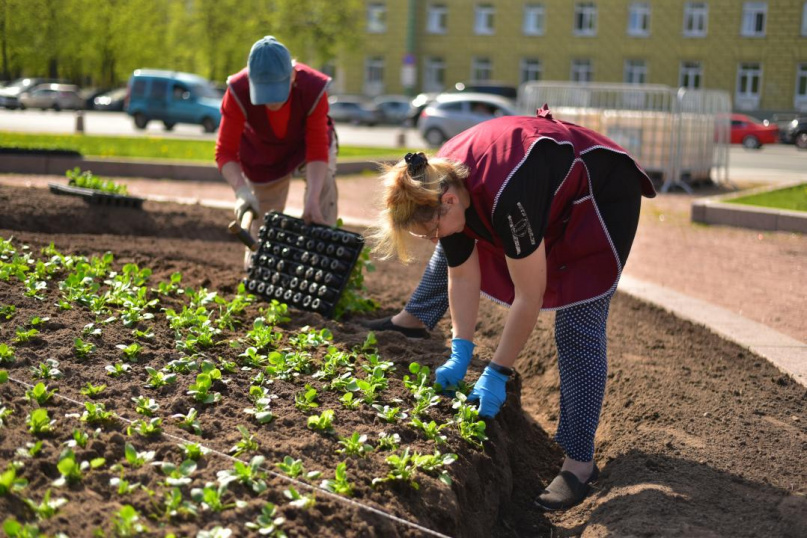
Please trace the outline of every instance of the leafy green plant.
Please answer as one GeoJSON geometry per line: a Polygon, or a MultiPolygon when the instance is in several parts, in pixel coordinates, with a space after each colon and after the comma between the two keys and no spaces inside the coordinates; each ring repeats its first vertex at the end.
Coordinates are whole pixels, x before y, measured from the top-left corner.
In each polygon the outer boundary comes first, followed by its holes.
{"type": "Polygon", "coordinates": [[[83,480],[84,473],[88,470],[98,468],[105,464],[105,458],[96,458],[89,461],[84,461],[78,462],[74,453],[71,448],[67,448],[61,453],[57,467],[61,477],[52,484],[57,487],[61,487],[67,484],[74,484],[83,480]]]}
{"type": "Polygon", "coordinates": [[[155,417],[148,420],[141,419],[133,422],[126,428],[127,435],[130,435],[135,432],[144,437],[154,436],[162,433],[162,419],[158,417],[155,417]]]}
{"type": "Polygon", "coordinates": [[[172,373],[164,373],[146,365],[145,369],[148,375],[148,379],[144,386],[152,388],[159,388],[176,382],[177,378],[176,374],[172,373]]]}
{"type": "Polygon", "coordinates": [[[453,422],[458,426],[460,437],[479,449],[483,449],[483,443],[488,440],[486,433],[486,425],[484,421],[479,419],[477,407],[467,404],[467,396],[461,392],[457,392],[452,407],[458,412],[454,415],[453,422]]]}
{"type": "Polygon", "coordinates": [[[259,445],[253,434],[252,434],[244,427],[238,424],[237,428],[242,437],[229,451],[236,457],[247,452],[254,452],[259,449],[259,445]]]}
{"type": "Polygon", "coordinates": [[[331,433],[333,430],[333,424],[334,412],[331,410],[324,410],[321,415],[315,415],[308,417],[307,424],[307,428],[324,433],[331,433]]]}
{"type": "Polygon", "coordinates": [[[343,448],[338,450],[339,453],[349,456],[363,457],[373,451],[373,446],[367,443],[367,435],[361,434],[355,432],[349,437],[339,437],[339,444],[343,446],[343,448]]]}
{"type": "Polygon", "coordinates": [[[184,460],[179,466],[169,462],[154,462],[152,465],[159,467],[166,476],[165,484],[170,487],[179,487],[191,485],[192,480],[191,476],[197,467],[197,463],[193,460],[184,460]]]}
{"type": "Polygon", "coordinates": [[[88,402],[84,402],[85,410],[80,418],[81,421],[89,423],[99,423],[106,424],[115,421],[117,417],[113,411],[107,411],[104,404],[99,402],[97,403],[86,401],[88,402]]]}
{"type": "Polygon", "coordinates": [[[325,345],[330,345],[333,338],[331,331],[326,328],[319,330],[305,326],[289,338],[289,343],[294,347],[300,350],[310,350],[325,345]]]}
{"type": "Polygon", "coordinates": [[[13,318],[16,312],[16,305],[2,305],[0,308],[0,318],[5,320],[9,320],[13,318]]]}
{"type": "Polygon", "coordinates": [[[226,527],[222,527],[218,525],[209,530],[201,530],[197,533],[196,538],[230,538],[234,532],[230,528],[226,527]]]}
{"type": "Polygon", "coordinates": [[[194,359],[190,357],[184,357],[170,361],[162,370],[164,371],[179,374],[186,374],[198,370],[199,368],[198,362],[194,359]]]}
{"type": "Polygon", "coordinates": [[[167,519],[184,516],[195,517],[198,515],[198,506],[190,500],[184,499],[181,489],[176,487],[165,493],[162,504],[163,517],[167,519]]]}
{"type": "Polygon", "coordinates": [[[277,508],[272,502],[267,502],[262,508],[261,513],[254,522],[247,522],[245,525],[246,528],[257,532],[262,536],[267,536],[271,538],[287,538],[286,533],[282,531],[282,526],[285,522],[285,518],[277,516],[277,508]]]}
{"type": "Polygon", "coordinates": [[[61,498],[51,499],[51,491],[49,488],[45,494],[42,501],[38,503],[31,499],[23,499],[24,501],[34,513],[38,520],[45,520],[55,515],[61,507],[68,503],[67,499],[61,498]]]}
{"type": "Polygon", "coordinates": [[[356,398],[354,394],[350,392],[346,392],[340,399],[341,405],[347,409],[354,410],[359,408],[362,403],[362,399],[356,398]]]}
{"type": "Polygon", "coordinates": [[[380,432],[378,440],[378,444],[377,446],[379,450],[396,451],[400,445],[401,441],[399,434],[395,433],[391,434],[387,434],[386,432],[380,432]]]}
{"type": "Polygon", "coordinates": [[[74,429],[72,434],[72,438],[64,443],[71,448],[79,447],[85,449],[89,440],[89,435],[85,432],[78,429],[74,429]]]}
{"type": "Polygon", "coordinates": [[[316,401],[318,394],[317,390],[307,383],[303,392],[296,393],[294,398],[295,400],[295,406],[303,412],[310,412],[320,406],[316,401]]]}
{"type": "Polygon", "coordinates": [[[105,368],[108,376],[115,378],[120,377],[130,372],[131,368],[130,365],[123,363],[118,362],[113,365],[106,365],[105,368]]]}
{"type": "Polygon", "coordinates": [[[410,422],[415,427],[423,432],[427,438],[439,444],[447,443],[446,436],[440,433],[440,431],[446,428],[450,425],[447,423],[439,425],[433,420],[427,423],[422,421],[417,418],[413,418],[410,422]]]}
{"type": "Polygon", "coordinates": [[[335,478],[323,480],[321,483],[321,487],[333,493],[350,497],[354,492],[352,484],[347,480],[346,462],[342,462],[337,465],[335,472],[335,478]]]}
{"type": "Polygon", "coordinates": [[[296,478],[304,474],[305,478],[311,480],[315,480],[321,476],[321,471],[313,471],[306,473],[301,459],[296,459],[296,460],[289,456],[285,456],[282,462],[275,463],[275,466],[291,478],[296,478]]]}
{"type": "Polygon", "coordinates": [[[197,435],[202,435],[202,430],[198,418],[198,412],[195,408],[191,408],[187,414],[175,414],[171,417],[180,420],[178,426],[197,435]]]}
{"type": "Polygon", "coordinates": [[[119,477],[114,477],[110,479],[110,486],[116,489],[117,494],[122,496],[130,494],[137,490],[142,485],[138,482],[132,483],[125,479],[125,473],[122,468],[119,477]]]}
{"type": "Polygon", "coordinates": [[[41,382],[39,382],[32,388],[26,391],[25,396],[29,401],[34,401],[41,406],[46,404],[58,390],[58,388],[49,391],[48,386],[41,382]]]}
{"type": "Polygon", "coordinates": [[[77,357],[84,358],[88,357],[96,348],[95,344],[88,342],[83,341],[81,338],[74,338],[74,352],[77,357]]]}
{"type": "Polygon", "coordinates": [[[138,452],[132,444],[127,442],[125,445],[125,449],[124,453],[126,462],[134,469],[140,468],[148,462],[154,459],[155,453],[154,451],[148,451],[138,452]]]}
{"type": "Polygon", "coordinates": [[[151,289],[161,295],[170,295],[180,293],[184,291],[181,287],[182,273],[180,272],[175,272],[170,275],[168,282],[159,282],[157,289],[151,289]]]}
{"type": "Polygon", "coordinates": [[[3,524],[3,530],[8,538],[38,538],[40,537],[45,538],[45,535],[40,534],[38,526],[33,524],[22,524],[12,517],[5,520],[3,524]]]}
{"type": "Polygon", "coordinates": [[[153,329],[149,327],[144,330],[136,329],[132,329],[132,336],[139,339],[152,340],[155,336],[153,329]]]}
{"type": "Polygon", "coordinates": [[[27,419],[27,423],[29,427],[29,432],[35,435],[40,435],[48,433],[52,431],[56,421],[51,419],[50,418],[46,409],[44,408],[38,408],[31,412],[27,419]]]}
{"type": "Polygon", "coordinates": [[[235,461],[233,469],[226,470],[222,470],[217,473],[217,480],[220,485],[226,486],[235,481],[239,482],[253,490],[257,495],[268,489],[265,481],[266,473],[260,470],[265,460],[263,456],[258,455],[253,457],[248,464],[239,461],[235,461]]]}
{"type": "Polygon", "coordinates": [[[102,330],[100,327],[96,327],[95,323],[91,323],[93,322],[87,324],[82,328],[81,335],[85,337],[91,337],[89,336],[97,337],[102,335],[102,330]]]}
{"type": "Polygon", "coordinates": [[[18,469],[14,464],[10,463],[6,466],[6,470],[0,475],[0,496],[4,496],[22,491],[28,484],[28,480],[17,476],[18,469]]]}
{"type": "Polygon", "coordinates": [[[399,407],[392,407],[388,405],[373,404],[372,406],[377,412],[377,416],[388,423],[396,423],[400,420],[404,419],[408,417],[407,413],[403,412],[399,407]]]}
{"type": "Polygon", "coordinates": [[[71,186],[90,189],[110,194],[127,195],[128,191],[126,184],[117,184],[110,180],[103,180],[99,177],[88,170],[82,171],[78,166],[73,169],[66,171],[66,175],[69,180],[68,183],[71,186]]]}
{"type": "Polygon", "coordinates": [[[376,311],[380,305],[374,300],[366,296],[367,289],[364,283],[364,271],[373,272],[375,267],[370,260],[370,255],[371,251],[370,247],[364,247],[361,252],[346,284],[343,293],[334,308],[334,318],[338,320],[342,318],[345,314],[351,313],[356,314],[376,311]]]}
{"type": "Polygon", "coordinates": [[[9,365],[15,362],[15,349],[7,344],[3,343],[0,343],[0,365],[9,365]]]}
{"type": "Polygon", "coordinates": [[[143,347],[137,342],[128,345],[122,344],[116,345],[116,348],[120,349],[127,361],[135,363],[136,362],[143,347]]]}
{"type": "Polygon", "coordinates": [[[47,359],[42,363],[41,363],[36,367],[31,368],[33,378],[46,379],[58,379],[64,376],[59,367],[59,362],[54,359],[47,359]]]}
{"type": "Polygon", "coordinates": [[[315,497],[310,494],[305,495],[298,492],[295,488],[290,486],[288,489],[284,490],[284,495],[290,500],[289,505],[298,509],[307,510],[311,508],[315,505],[315,497]]]}
{"type": "Polygon", "coordinates": [[[149,417],[152,417],[159,408],[159,404],[153,399],[142,396],[132,398],[132,400],[135,404],[136,409],[136,413],[149,417]]]}
{"type": "Polygon", "coordinates": [[[207,405],[219,402],[221,398],[221,393],[210,391],[212,384],[212,379],[210,375],[205,373],[201,373],[196,376],[196,383],[190,385],[187,394],[192,395],[197,402],[207,405]]]}
{"type": "Polygon", "coordinates": [[[210,450],[202,445],[198,443],[188,442],[183,442],[178,445],[182,451],[184,459],[189,460],[197,461],[207,454],[210,450]]]}
{"type": "Polygon", "coordinates": [[[414,459],[416,467],[423,472],[430,474],[436,474],[438,479],[447,485],[451,486],[452,482],[449,473],[443,468],[457,460],[457,455],[452,453],[442,454],[438,451],[431,455],[425,454],[423,455],[415,453],[414,459]]]}
{"type": "Polygon", "coordinates": [[[35,338],[40,334],[40,331],[35,328],[26,329],[21,327],[18,327],[15,332],[14,343],[25,343],[29,342],[35,338]]]}
{"type": "Polygon", "coordinates": [[[141,517],[138,511],[132,506],[127,504],[121,507],[113,519],[112,526],[114,535],[121,538],[135,536],[144,533],[149,532],[149,528],[140,521],[141,517]]]}
{"type": "Polygon", "coordinates": [[[87,382],[85,386],[80,389],[80,393],[88,397],[93,398],[97,397],[107,388],[106,384],[97,385],[93,385],[91,382],[87,382]]]}
{"type": "Polygon", "coordinates": [[[212,511],[218,513],[228,509],[246,506],[246,503],[242,501],[237,501],[229,503],[224,502],[224,496],[227,491],[227,486],[223,485],[216,486],[214,483],[207,483],[204,488],[195,488],[191,490],[191,497],[202,506],[203,509],[212,511]]]}
{"type": "Polygon", "coordinates": [[[289,321],[290,319],[287,314],[288,308],[286,304],[273,299],[268,306],[260,311],[262,322],[270,326],[274,326],[289,321]]]}
{"type": "Polygon", "coordinates": [[[38,439],[35,443],[28,442],[25,447],[18,447],[15,453],[22,458],[26,459],[35,457],[41,452],[43,445],[43,441],[38,439]]]}
{"type": "Polygon", "coordinates": [[[0,370],[0,384],[6,383],[8,380],[8,372],[5,370],[0,370]]]}
{"type": "Polygon", "coordinates": [[[374,478],[371,485],[375,486],[381,483],[389,481],[400,481],[408,484],[413,488],[419,490],[419,485],[415,478],[417,467],[414,460],[407,447],[402,455],[394,454],[387,457],[386,461],[391,468],[387,476],[383,478],[374,478]]]}

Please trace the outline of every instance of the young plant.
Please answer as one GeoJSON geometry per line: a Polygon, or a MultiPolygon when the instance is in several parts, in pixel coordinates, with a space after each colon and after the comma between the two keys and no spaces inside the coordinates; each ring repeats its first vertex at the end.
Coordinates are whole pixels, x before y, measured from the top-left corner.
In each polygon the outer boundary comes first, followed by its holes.
{"type": "Polygon", "coordinates": [[[184,459],[189,460],[197,461],[207,454],[208,454],[210,450],[202,445],[198,443],[188,442],[183,442],[178,445],[182,451],[184,459]]]}
{"type": "Polygon", "coordinates": [[[159,282],[157,289],[151,289],[161,295],[165,295],[166,296],[174,294],[182,293],[181,283],[182,277],[182,272],[176,272],[171,274],[168,282],[159,282]]]}
{"type": "Polygon", "coordinates": [[[29,427],[29,432],[35,435],[41,435],[51,432],[55,424],[55,419],[51,420],[46,409],[44,408],[38,408],[29,415],[28,414],[27,423],[29,427]]]}
{"type": "Polygon", "coordinates": [[[247,452],[253,452],[258,451],[259,445],[253,434],[252,434],[244,427],[238,424],[237,428],[243,438],[235,444],[229,451],[236,457],[247,452]]]}
{"type": "Polygon", "coordinates": [[[88,461],[78,462],[74,453],[71,448],[67,448],[61,453],[57,468],[62,477],[53,482],[54,487],[61,487],[67,484],[75,484],[79,482],[83,479],[83,473],[90,469],[95,469],[101,467],[105,462],[105,458],[98,458],[88,461]]]}
{"type": "Polygon", "coordinates": [[[448,427],[449,423],[442,424],[438,426],[436,422],[433,420],[427,423],[422,421],[417,418],[413,418],[410,422],[415,427],[423,432],[427,438],[438,444],[446,443],[446,436],[440,433],[440,431],[448,427]]]}
{"type": "Polygon", "coordinates": [[[217,474],[217,480],[220,485],[226,486],[235,481],[239,482],[253,490],[257,495],[268,489],[265,481],[266,473],[260,470],[265,460],[264,456],[254,456],[248,464],[239,461],[235,461],[233,469],[219,471],[217,474]]]}
{"type": "Polygon", "coordinates": [[[112,525],[114,535],[118,537],[130,537],[149,532],[149,528],[139,521],[141,517],[138,511],[132,506],[127,504],[120,508],[113,520],[112,525]]]}
{"type": "Polygon", "coordinates": [[[303,327],[299,332],[289,338],[289,343],[295,348],[299,350],[311,350],[324,345],[330,345],[333,338],[332,332],[327,329],[322,329],[318,331],[316,329],[308,327],[303,327]]]}
{"type": "Polygon", "coordinates": [[[107,411],[103,403],[97,403],[86,401],[88,402],[84,402],[85,410],[81,416],[80,420],[91,424],[96,423],[106,424],[114,421],[117,417],[113,411],[107,411]]]}
{"type": "Polygon", "coordinates": [[[14,348],[4,343],[0,343],[0,365],[9,365],[14,363],[15,359],[15,352],[14,348]]]}
{"type": "Polygon", "coordinates": [[[159,404],[153,399],[142,396],[132,398],[132,400],[135,404],[136,408],[136,413],[149,417],[153,416],[155,412],[157,412],[159,408],[159,404]]]}
{"type": "Polygon", "coordinates": [[[315,497],[311,495],[300,494],[295,488],[290,486],[287,490],[284,490],[284,495],[290,500],[289,505],[298,509],[307,510],[311,508],[315,505],[315,497]]]}
{"type": "Polygon", "coordinates": [[[291,478],[297,478],[305,473],[305,479],[314,480],[320,477],[322,472],[318,471],[313,471],[306,473],[301,459],[296,460],[289,456],[285,456],[283,462],[275,463],[275,466],[291,478]]]}
{"type": "Polygon", "coordinates": [[[210,391],[212,384],[212,379],[210,375],[205,373],[201,373],[196,376],[196,383],[190,385],[187,394],[192,395],[197,402],[207,405],[219,402],[221,398],[221,393],[210,391]]]}
{"type": "Polygon", "coordinates": [[[119,477],[114,477],[110,479],[110,486],[114,488],[118,495],[122,496],[130,494],[137,490],[142,485],[138,482],[132,483],[125,479],[125,472],[121,469],[119,477]]]}
{"type": "Polygon", "coordinates": [[[42,440],[38,440],[34,443],[28,442],[25,447],[18,447],[15,453],[22,458],[29,459],[37,456],[41,452],[43,445],[42,440]]]}
{"type": "Polygon", "coordinates": [[[172,418],[179,420],[178,426],[197,435],[202,435],[202,430],[198,420],[198,412],[195,408],[191,408],[186,415],[176,414],[172,415],[172,418]]]}
{"type": "Polygon", "coordinates": [[[103,384],[99,385],[94,385],[90,382],[87,382],[85,386],[79,390],[81,394],[91,398],[97,397],[106,389],[107,385],[103,384]]]}
{"type": "Polygon", "coordinates": [[[457,425],[461,437],[468,442],[480,450],[483,449],[483,443],[489,439],[485,433],[486,427],[486,423],[479,419],[477,407],[467,404],[467,396],[463,393],[458,391],[452,406],[458,412],[454,415],[453,422],[457,425]]]}
{"type": "Polygon", "coordinates": [[[78,358],[85,358],[89,356],[96,348],[95,344],[88,342],[83,341],[81,338],[74,338],[74,352],[78,358]]]}
{"type": "Polygon", "coordinates": [[[339,437],[339,444],[343,446],[343,448],[336,451],[347,456],[352,456],[363,457],[374,450],[371,444],[366,443],[367,439],[367,435],[361,435],[357,432],[355,432],[349,437],[339,437]]]}
{"type": "Polygon", "coordinates": [[[415,464],[419,470],[429,474],[437,474],[438,479],[447,485],[451,485],[452,481],[447,471],[443,468],[457,460],[457,455],[452,453],[442,454],[437,450],[433,455],[422,455],[415,453],[414,458],[415,464]]]}
{"type": "Polygon", "coordinates": [[[176,374],[172,373],[167,374],[161,371],[156,370],[152,367],[146,366],[145,369],[148,375],[148,380],[144,386],[152,388],[159,388],[176,382],[177,378],[176,374]]]}
{"type": "Polygon", "coordinates": [[[388,423],[396,423],[400,420],[406,419],[408,417],[407,413],[401,411],[399,407],[391,407],[388,405],[373,404],[372,406],[377,412],[377,416],[379,417],[388,423]]]}
{"type": "Polygon", "coordinates": [[[131,468],[136,469],[141,467],[153,459],[155,455],[155,451],[148,451],[138,452],[133,445],[127,442],[125,445],[125,458],[131,468]]]}
{"type": "Polygon", "coordinates": [[[227,491],[227,487],[223,485],[217,486],[213,483],[207,483],[204,488],[195,488],[191,490],[191,497],[202,506],[203,509],[219,513],[225,510],[233,508],[246,506],[246,503],[242,501],[237,501],[229,503],[225,503],[223,498],[227,491]]]}
{"type": "Polygon", "coordinates": [[[15,334],[14,343],[28,343],[39,335],[40,331],[35,328],[26,329],[19,326],[16,330],[15,334]]]}
{"type": "Polygon", "coordinates": [[[277,516],[277,508],[272,502],[267,502],[263,507],[260,514],[254,522],[246,522],[245,527],[251,530],[256,531],[262,536],[267,536],[271,538],[287,538],[281,527],[285,522],[285,518],[277,516]]]}
{"type": "Polygon", "coordinates": [[[149,327],[144,330],[133,329],[132,336],[139,339],[152,340],[155,336],[153,331],[151,327],[149,327]]]}
{"type": "Polygon", "coordinates": [[[391,434],[387,434],[386,432],[381,432],[379,435],[377,448],[380,450],[393,451],[398,450],[401,440],[399,434],[395,433],[391,434]]]}
{"type": "Polygon", "coordinates": [[[81,430],[77,429],[73,429],[72,439],[65,442],[65,445],[71,448],[79,447],[85,449],[89,440],[89,435],[81,430]]]}
{"type": "Polygon", "coordinates": [[[192,480],[191,476],[197,467],[197,463],[192,460],[185,460],[178,466],[169,462],[154,462],[152,465],[159,467],[166,476],[165,486],[173,487],[179,487],[191,485],[192,480]]]}
{"type": "Polygon", "coordinates": [[[29,401],[34,401],[41,406],[46,404],[58,390],[58,388],[49,391],[47,385],[41,382],[39,382],[32,388],[26,391],[25,396],[29,401]]]}
{"type": "Polygon", "coordinates": [[[351,392],[346,392],[340,399],[342,406],[350,410],[354,410],[359,408],[362,404],[362,400],[358,398],[351,392]]]}
{"type": "Polygon", "coordinates": [[[337,465],[335,472],[335,478],[331,480],[327,479],[321,482],[321,487],[333,493],[350,497],[353,495],[353,487],[347,479],[346,466],[346,462],[342,462],[337,465]]]}
{"type": "Polygon", "coordinates": [[[132,368],[127,364],[118,362],[113,365],[106,365],[105,368],[108,376],[115,378],[120,377],[128,373],[132,368]]]}
{"type": "Polygon", "coordinates": [[[127,346],[128,345],[123,344],[119,344],[115,346],[121,350],[126,360],[133,363],[137,362],[139,355],[142,349],[142,347],[139,343],[135,342],[127,346]]]}
{"type": "Polygon", "coordinates": [[[307,426],[310,429],[324,433],[331,433],[333,430],[333,424],[334,412],[331,410],[324,410],[321,415],[315,415],[308,417],[307,426]]]}
{"type": "Polygon", "coordinates": [[[9,463],[5,471],[0,474],[0,496],[4,496],[22,491],[28,484],[28,480],[17,476],[17,468],[14,464],[9,463]]]}
{"type": "Polygon", "coordinates": [[[64,498],[51,499],[51,491],[49,488],[45,494],[42,501],[38,503],[31,499],[23,499],[24,501],[34,513],[38,520],[45,520],[55,515],[61,507],[65,505],[68,501],[64,498]]]}
{"type": "Polygon", "coordinates": [[[198,514],[198,506],[190,500],[184,499],[181,489],[176,487],[165,493],[162,504],[163,515],[164,519],[170,519],[178,517],[186,517],[195,518],[198,514]]]}
{"type": "Polygon", "coordinates": [[[382,478],[374,478],[371,485],[375,486],[386,481],[400,481],[408,484],[417,491],[419,489],[419,485],[414,477],[416,473],[417,469],[413,456],[409,452],[408,446],[402,455],[394,454],[387,457],[386,460],[391,469],[386,477],[382,478]]]}
{"type": "Polygon", "coordinates": [[[59,367],[58,369],[59,363],[56,359],[46,359],[45,362],[41,363],[36,367],[31,368],[33,377],[41,379],[58,379],[64,376],[59,367]]]}
{"type": "Polygon", "coordinates": [[[9,320],[15,315],[16,311],[16,305],[4,305],[0,307],[0,319],[9,320]]]}
{"type": "Polygon", "coordinates": [[[307,384],[306,383],[304,392],[296,393],[295,396],[295,406],[303,412],[310,412],[320,406],[316,401],[318,394],[316,389],[307,384]]]}
{"type": "Polygon", "coordinates": [[[158,417],[154,417],[147,421],[142,419],[133,422],[126,428],[127,435],[132,435],[133,431],[144,437],[148,437],[158,435],[162,433],[162,419],[158,417]]]}

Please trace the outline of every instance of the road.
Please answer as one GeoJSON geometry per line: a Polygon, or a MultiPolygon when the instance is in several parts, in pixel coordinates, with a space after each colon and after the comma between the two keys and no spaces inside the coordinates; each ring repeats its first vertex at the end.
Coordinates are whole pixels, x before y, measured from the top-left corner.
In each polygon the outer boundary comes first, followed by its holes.
{"type": "MultiPolygon", "coordinates": [[[[760,150],[746,150],[740,147],[732,147],[729,156],[729,176],[743,178],[749,175],[765,174],[769,181],[782,181],[807,176],[807,151],[797,151],[794,146],[776,144],[764,147],[760,150]]],[[[86,111],[84,115],[84,130],[86,134],[126,136],[137,136],[148,135],[181,138],[215,140],[215,134],[205,134],[199,126],[177,125],[172,132],[165,132],[160,122],[152,121],[144,131],[135,130],[131,119],[125,113],[86,111]]],[[[3,131],[37,133],[75,133],[76,113],[67,111],[60,112],[27,110],[23,111],[2,109],[0,113],[0,146],[3,131]]],[[[339,123],[337,127],[340,144],[354,146],[427,148],[426,144],[416,130],[396,127],[362,127],[339,123]]]]}

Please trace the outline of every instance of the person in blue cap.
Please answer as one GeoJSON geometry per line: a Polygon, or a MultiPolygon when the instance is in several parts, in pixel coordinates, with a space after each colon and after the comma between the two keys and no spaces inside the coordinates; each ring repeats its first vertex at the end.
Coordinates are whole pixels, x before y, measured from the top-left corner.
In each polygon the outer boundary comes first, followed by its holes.
{"type": "MultiPolygon", "coordinates": [[[[221,105],[222,119],[216,145],[215,158],[221,173],[235,193],[236,201],[234,209],[237,221],[249,210],[261,217],[270,210],[282,212],[285,208],[291,174],[304,171],[306,186],[303,216],[305,222],[332,225],[337,221],[337,188],[335,183],[337,140],[333,125],[328,115],[327,88],[331,80],[327,75],[294,60],[286,47],[273,36],[265,36],[252,46],[246,67],[228,78],[226,91],[221,105]]],[[[252,232],[256,235],[261,219],[254,219],[252,232]]]]}

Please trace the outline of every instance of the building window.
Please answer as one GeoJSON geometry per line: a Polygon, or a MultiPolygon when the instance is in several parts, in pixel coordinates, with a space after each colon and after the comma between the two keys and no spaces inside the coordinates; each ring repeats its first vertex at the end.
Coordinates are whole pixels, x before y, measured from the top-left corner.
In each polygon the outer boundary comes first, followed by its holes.
{"type": "Polygon", "coordinates": [[[383,3],[379,3],[371,3],[367,5],[367,33],[382,33],[386,32],[386,5],[383,3]]]}
{"type": "Polygon", "coordinates": [[[796,89],[794,103],[796,108],[802,111],[807,110],[807,63],[798,64],[796,76],[796,89]]]}
{"type": "Polygon", "coordinates": [[[626,60],[624,64],[624,82],[630,84],[643,84],[646,82],[647,72],[646,62],[643,60],[626,60]]]}
{"type": "Polygon", "coordinates": [[[365,58],[364,93],[368,95],[378,95],[383,93],[384,85],[384,58],[380,56],[374,56],[365,58]]]}
{"type": "Polygon", "coordinates": [[[445,62],[443,58],[437,57],[430,57],[426,59],[424,77],[424,92],[442,92],[445,88],[445,62]]]}
{"type": "Polygon", "coordinates": [[[543,35],[545,31],[545,9],[543,4],[528,4],[524,6],[523,31],[524,35],[533,36],[543,35]]]}
{"type": "Polygon", "coordinates": [[[803,6],[801,22],[801,36],[807,36],[807,2],[805,2],[803,6]]]}
{"type": "Polygon", "coordinates": [[[442,4],[432,4],[427,7],[427,33],[434,34],[445,34],[447,31],[447,21],[448,11],[446,6],[442,4]]]}
{"type": "Polygon", "coordinates": [[[492,64],[490,59],[486,57],[475,57],[472,59],[471,72],[471,82],[484,82],[492,80],[492,64]]]}
{"type": "Polygon", "coordinates": [[[522,83],[541,80],[542,76],[542,68],[540,60],[524,58],[520,63],[520,83],[522,83]]]}
{"type": "Polygon", "coordinates": [[[597,9],[596,4],[589,2],[575,4],[574,25],[574,34],[580,36],[595,36],[597,31],[597,9]]]}
{"type": "Polygon", "coordinates": [[[702,79],[703,75],[702,70],[702,66],[700,62],[682,62],[680,66],[679,79],[679,87],[683,87],[689,89],[700,89],[702,86],[702,79]]]}
{"type": "Polygon", "coordinates": [[[648,2],[633,2],[629,7],[628,27],[627,32],[629,36],[640,37],[644,37],[649,36],[649,29],[651,8],[648,2]]]}
{"type": "Polygon", "coordinates": [[[747,37],[765,37],[765,31],[767,12],[767,2],[745,2],[743,8],[743,14],[741,31],[741,35],[747,37]]]}
{"type": "Polygon", "coordinates": [[[760,63],[740,63],[738,71],[737,86],[735,98],[735,103],[738,108],[744,110],[752,110],[758,108],[759,104],[761,88],[762,69],[760,63]]]}
{"type": "Polygon", "coordinates": [[[484,4],[480,4],[475,7],[474,31],[478,35],[494,35],[494,21],[495,9],[492,5],[484,4]]]}
{"type": "Polygon", "coordinates": [[[585,83],[593,81],[593,72],[591,60],[587,59],[574,59],[572,62],[570,78],[572,82],[585,83]]]}
{"type": "Polygon", "coordinates": [[[704,37],[707,35],[708,21],[708,6],[706,2],[687,2],[684,7],[684,22],[683,33],[685,37],[704,37]]]}

